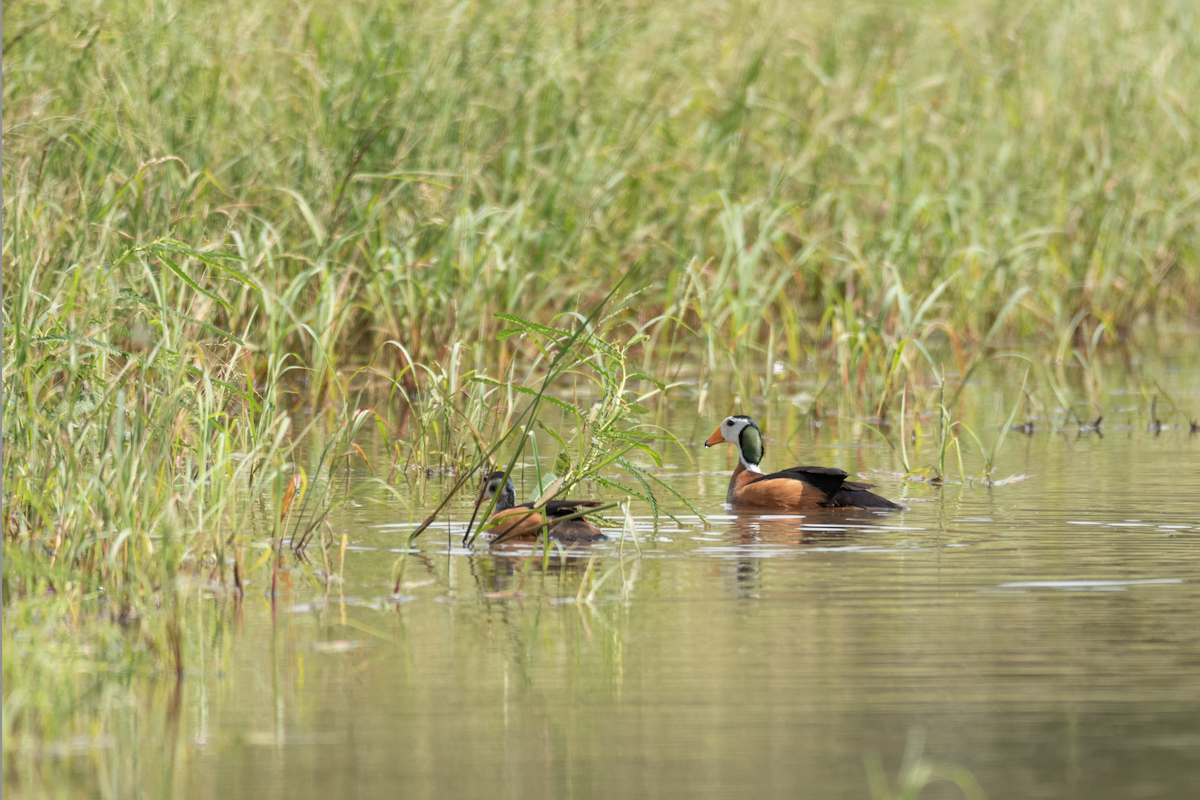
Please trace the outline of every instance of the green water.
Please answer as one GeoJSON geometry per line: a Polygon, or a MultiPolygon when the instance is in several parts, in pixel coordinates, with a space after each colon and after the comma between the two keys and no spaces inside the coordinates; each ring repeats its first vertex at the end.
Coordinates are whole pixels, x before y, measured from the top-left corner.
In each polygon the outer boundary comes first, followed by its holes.
{"type": "MultiPolygon", "coordinates": [[[[637,535],[544,559],[540,550],[464,551],[442,525],[424,535],[406,562],[401,602],[391,597],[389,577],[406,533],[439,499],[439,481],[411,508],[364,505],[332,520],[334,537],[348,536],[343,582],[320,591],[298,571],[284,572],[273,610],[265,585],[250,586],[241,605],[198,588],[187,641],[200,656],[183,681],[131,678],[126,699],[97,711],[96,736],[56,743],[28,766],[6,765],[6,791],[20,796],[253,798],[422,797],[871,797],[863,759],[878,755],[894,782],[906,744],[923,735],[925,758],[967,768],[992,798],[1196,797],[1200,781],[1200,439],[1186,430],[1186,408],[1200,405],[1194,372],[1174,375],[1182,415],[1158,435],[1148,430],[1141,398],[1110,395],[1103,437],[1042,421],[1032,435],[1011,434],[1002,447],[996,477],[1028,476],[1002,485],[935,486],[896,479],[897,457],[874,436],[847,420],[814,427],[784,398],[754,412],[768,435],[767,468],[810,462],[855,471],[909,508],[900,513],[830,512],[800,516],[731,515],[722,505],[734,452],[700,447],[727,410],[680,402],[665,421],[691,448],[692,463],[676,450],[662,475],[713,516],[655,520],[635,505],[637,535]]],[[[978,402],[980,427],[990,442],[1000,405],[978,402]]],[[[452,504],[453,533],[460,533],[471,508],[465,500],[452,504]]],[[[961,797],[944,783],[922,797],[961,797]]],[[[517,493],[530,494],[532,468],[517,493]]]]}

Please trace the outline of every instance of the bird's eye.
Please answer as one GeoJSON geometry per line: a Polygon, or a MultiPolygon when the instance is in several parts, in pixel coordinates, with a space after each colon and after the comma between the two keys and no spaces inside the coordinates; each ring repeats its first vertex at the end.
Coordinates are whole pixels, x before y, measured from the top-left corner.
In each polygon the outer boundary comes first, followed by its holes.
{"type": "Polygon", "coordinates": [[[734,424],[732,420],[726,420],[725,425],[730,427],[734,426],[732,425],[734,424]]]}

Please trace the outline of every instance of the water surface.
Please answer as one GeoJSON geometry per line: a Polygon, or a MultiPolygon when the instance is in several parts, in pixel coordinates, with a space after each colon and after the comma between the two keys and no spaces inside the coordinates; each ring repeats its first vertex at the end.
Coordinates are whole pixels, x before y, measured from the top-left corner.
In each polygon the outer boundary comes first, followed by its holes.
{"type": "MultiPolygon", "coordinates": [[[[634,505],[636,535],[563,554],[523,548],[465,550],[456,541],[471,507],[455,501],[450,525],[428,531],[405,561],[402,597],[391,597],[390,577],[407,533],[439,499],[437,480],[413,507],[365,505],[332,520],[335,537],[348,536],[343,582],[322,590],[297,570],[286,573],[274,609],[264,587],[251,586],[239,611],[217,597],[190,633],[209,650],[182,683],[146,681],[134,705],[114,708],[110,735],[58,747],[36,778],[6,775],[11,789],[47,787],[61,796],[184,796],[205,798],[446,797],[870,797],[863,760],[878,753],[893,780],[907,741],[919,731],[927,758],[968,768],[992,798],[1193,797],[1200,782],[1200,438],[1177,426],[1154,434],[1135,413],[1112,416],[1103,435],[1042,429],[1005,440],[995,477],[1026,476],[1000,485],[935,485],[898,479],[892,450],[849,422],[813,427],[785,400],[758,411],[768,436],[767,468],[814,462],[854,471],[909,508],[901,513],[827,512],[798,515],[733,515],[722,506],[733,451],[699,447],[724,413],[681,411],[667,422],[690,445],[692,461],[676,450],[663,474],[709,515],[704,521],[676,502],[671,520],[634,505]]],[[[1200,406],[1196,388],[1182,375],[1181,396],[1200,406]]],[[[517,493],[530,493],[531,467],[517,493]]],[[[947,788],[923,796],[960,796],[947,788]]]]}

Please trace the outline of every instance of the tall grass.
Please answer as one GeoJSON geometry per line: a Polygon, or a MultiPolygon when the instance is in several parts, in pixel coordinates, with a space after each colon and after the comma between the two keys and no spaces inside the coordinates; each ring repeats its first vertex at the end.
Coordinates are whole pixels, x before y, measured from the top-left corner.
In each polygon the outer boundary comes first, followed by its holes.
{"type": "MultiPolygon", "coordinates": [[[[114,673],[134,669],[181,676],[188,664],[180,632],[187,599],[199,590],[239,600],[261,554],[277,551],[287,523],[303,432],[292,430],[292,418],[280,410],[272,392],[255,392],[234,369],[247,345],[229,333],[196,343],[187,333],[196,323],[174,308],[140,298],[133,330],[122,330],[125,308],[63,289],[74,277],[63,270],[41,285],[72,299],[57,309],[48,296],[26,282],[9,295],[4,393],[4,673],[14,691],[5,696],[4,733],[52,733],[59,713],[114,673]],[[155,330],[157,342],[146,344],[136,324],[155,330]],[[59,653],[59,669],[41,667],[55,653],[59,653]]],[[[147,298],[164,298],[161,282],[149,275],[147,298]]]]}
{"type": "MultiPolygon", "coordinates": [[[[791,364],[841,340],[845,349],[901,323],[896,291],[922,296],[945,284],[925,322],[946,325],[958,342],[981,341],[1018,290],[1026,290],[997,333],[1009,341],[1118,341],[1147,326],[1168,328],[1200,310],[1195,106],[1200,95],[1196,16],[1176,3],[1096,2],[1020,7],[999,3],[843,7],[825,3],[480,5],[263,2],[249,6],[117,3],[94,9],[23,2],[5,9],[6,275],[17,284],[48,272],[77,271],[77,291],[111,303],[126,289],[142,294],[144,273],[175,273],[162,289],[194,317],[230,331],[277,332],[308,369],[314,398],[335,387],[331,372],[400,340],[418,362],[435,359],[440,343],[490,338],[498,311],[537,320],[604,295],[614,273],[642,257],[639,322],[664,315],[703,331],[712,370],[771,338],[791,364]],[[261,293],[210,263],[145,246],[168,240],[241,259],[243,272],[261,279],[261,293]],[[287,302],[292,317],[272,320],[260,306],[264,292],[287,302]]],[[[405,356],[387,349],[398,370],[405,356]]]]}

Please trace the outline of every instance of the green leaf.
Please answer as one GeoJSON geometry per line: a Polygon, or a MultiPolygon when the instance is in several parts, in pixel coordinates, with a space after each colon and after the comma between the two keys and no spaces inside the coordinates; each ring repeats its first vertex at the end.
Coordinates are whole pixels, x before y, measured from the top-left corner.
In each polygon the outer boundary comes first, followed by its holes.
{"type": "Polygon", "coordinates": [[[569,453],[569,448],[566,441],[554,430],[537,420],[536,423],[538,427],[552,437],[559,444],[559,450],[554,463],[554,471],[559,474],[565,475],[570,471],[572,464],[572,460],[569,453]]]}
{"type": "Polygon", "coordinates": [[[208,266],[226,273],[236,279],[243,285],[261,294],[261,289],[249,276],[225,262],[244,262],[240,255],[196,250],[173,241],[167,240],[150,244],[137,249],[158,253],[168,252],[187,256],[200,261],[208,266]]]}
{"type": "Polygon", "coordinates": [[[639,371],[635,371],[628,374],[628,378],[632,380],[641,380],[649,382],[653,384],[661,391],[665,391],[666,387],[664,383],[647,374],[639,371]]]}
{"type": "Polygon", "coordinates": [[[652,506],[653,504],[649,497],[634,490],[617,481],[597,476],[591,476],[590,480],[603,487],[615,490],[636,498],[652,506]]]}
{"type": "Polygon", "coordinates": [[[154,251],[163,251],[186,255],[210,265],[216,266],[222,261],[245,261],[240,255],[210,251],[200,251],[173,240],[160,240],[151,244],[140,246],[139,249],[154,251]]]}
{"type": "MultiPolygon", "coordinates": [[[[571,335],[569,332],[531,322],[511,314],[505,313],[497,313],[492,316],[498,319],[520,326],[524,332],[532,332],[540,334],[560,344],[562,339],[571,335]]],[[[622,354],[614,347],[598,337],[587,333],[579,333],[575,343],[583,345],[617,358],[623,358],[622,354]]]]}
{"type": "Polygon", "coordinates": [[[122,290],[118,295],[124,298],[135,301],[151,309],[157,310],[178,318],[190,323],[195,324],[210,332],[244,347],[245,343],[235,336],[221,329],[193,318],[172,309],[164,307],[153,301],[136,294],[128,290],[122,290]]]}
{"type": "Polygon", "coordinates": [[[538,392],[529,388],[509,383],[502,383],[485,376],[480,376],[473,378],[474,382],[482,383],[499,387],[510,388],[515,391],[529,396],[540,397],[544,401],[551,403],[572,414],[576,414],[576,409],[563,401],[558,399],[538,392]]]}
{"type": "Polygon", "coordinates": [[[309,226],[316,240],[318,245],[323,245],[326,238],[326,232],[324,227],[317,219],[304,197],[297,192],[287,187],[276,187],[276,191],[280,191],[289,195],[294,199],[301,214],[309,226]]]}
{"type": "Polygon", "coordinates": [[[535,323],[529,322],[514,315],[503,313],[495,313],[494,317],[519,326],[524,331],[533,331],[556,340],[562,337],[570,335],[569,332],[559,330],[535,323]]]}
{"type": "Polygon", "coordinates": [[[216,294],[208,291],[203,288],[197,283],[180,267],[171,259],[158,252],[158,260],[189,286],[202,295],[218,303],[230,311],[233,311],[232,305],[216,294]]]}
{"type": "Polygon", "coordinates": [[[648,446],[639,442],[634,441],[629,443],[648,455],[657,467],[662,467],[663,463],[661,455],[648,446]]]}
{"type": "Polygon", "coordinates": [[[56,342],[61,343],[76,341],[118,356],[125,357],[129,357],[130,354],[112,345],[88,336],[72,336],[56,334],[32,338],[31,342],[38,344],[44,344],[56,342]]]}
{"type": "Polygon", "coordinates": [[[545,502],[551,500],[561,489],[567,477],[560,477],[552,473],[545,473],[541,478],[538,495],[534,502],[535,507],[545,506],[545,502]]]}
{"type": "MultiPolygon", "coordinates": [[[[625,459],[618,459],[617,463],[636,475],[643,475],[648,479],[653,481],[664,488],[678,499],[694,513],[702,519],[706,518],[694,504],[677,490],[657,477],[643,470],[625,459]]],[[[673,515],[668,514],[673,520],[676,519],[673,515]]],[[[655,505],[656,512],[657,514],[657,506],[655,505]]]]}
{"type": "MultiPolygon", "coordinates": [[[[212,383],[228,390],[240,397],[251,406],[255,412],[261,412],[261,407],[250,392],[239,388],[219,379],[215,378],[210,375],[208,378],[212,383]]],[[[199,368],[192,366],[186,366],[186,370],[191,374],[202,377],[204,373],[199,368]]]]}

